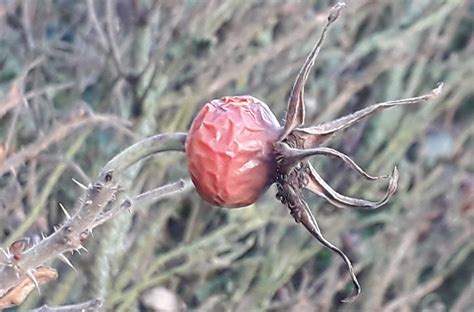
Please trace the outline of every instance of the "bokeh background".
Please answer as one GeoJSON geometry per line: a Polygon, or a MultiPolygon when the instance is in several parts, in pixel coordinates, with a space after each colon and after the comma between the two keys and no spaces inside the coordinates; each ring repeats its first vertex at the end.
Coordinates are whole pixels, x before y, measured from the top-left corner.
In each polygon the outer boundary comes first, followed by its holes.
{"type": "MultiPolygon", "coordinates": [[[[308,197],[325,236],[346,251],[353,260],[363,291],[357,301],[349,305],[339,303],[353,288],[341,259],[324,248],[290,217],[289,212],[275,199],[273,187],[254,205],[244,209],[225,210],[208,205],[191,189],[121,216],[99,228],[87,242],[88,253],[69,255],[78,272],[58,261],[52,264],[59,272],[59,278],[31,294],[19,309],[27,310],[45,304],[54,306],[102,298],[107,311],[159,310],[240,311],[472,311],[474,304],[474,178],[473,145],[474,77],[473,2],[468,0],[430,1],[349,0],[340,20],[332,27],[306,87],[307,125],[329,120],[377,102],[425,94],[443,80],[446,86],[441,96],[428,103],[385,111],[336,136],[328,145],[350,155],[371,174],[386,174],[397,164],[401,174],[399,192],[386,206],[375,211],[340,210],[313,196],[308,197]]],[[[141,0],[76,1],[56,0],[30,1],[0,0],[0,168],[0,244],[3,248],[19,237],[30,237],[34,242],[65,218],[58,206],[59,201],[71,210],[82,192],[70,179],[74,178],[87,184],[112,156],[140,139],[157,133],[186,131],[195,114],[206,101],[226,95],[251,94],[267,102],[281,121],[292,83],[325,22],[332,1],[235,0],[223,1],[163,1],[141,0]],[[83,115],[108,117],[99,122],[83,115]]],[[[131,169],[127,194],[133,195],[187,176],[185,156],[171,153],[148,159],[131,169]]],[[[371,199],[382,197],[385,184],[365,182],[335,159],[314,158],[312,162],[332,186],[344,194],[371,199]]]]}

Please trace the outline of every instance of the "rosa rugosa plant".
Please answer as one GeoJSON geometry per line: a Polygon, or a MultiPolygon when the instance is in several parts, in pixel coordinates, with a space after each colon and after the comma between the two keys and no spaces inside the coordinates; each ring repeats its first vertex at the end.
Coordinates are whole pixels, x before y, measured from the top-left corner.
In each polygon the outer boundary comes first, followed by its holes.
{"type": "Polygon", "coordinates": [[[339,119],[310,127],[303,127],[305,115],[304,96],[304,85],[313,66],[329,26],[339,17],[344,4],[338,3],[331,10],[320,38],[308,56],[295,81],[289,98],[285,125],[281,127],[273,114],[265,103],[251,96],[227,96],[205,104],[193,121],[186,142],[186,152],[189,171],[197,191],[203,199],[212,204],[229,208],[242,207],[254,203],[258,198],[272,183],[276,183],[278,191],[276,197],[288,207],[296,222],[301,224],[317,239],[325,246],[340,255],[348,267],[355,289],[355,294],[342,301],[349,302],[356,298],[361,289],[349,258],[337,247],[324,238],[314,216],[308,206],[303,196],[303,190],[308,190],[324,198],[332,204],[340,208],[357,207],[375,209],[385,204],[396,191],[399,175],[396,166],[390,175],[376,176],[369,175],[348,156],[334,149],[318,146],[338,131],[345,129],[379,110],[399,105],[412,104],[431,99],[441,93],[442,83],[428,94],[412,98],[378,103],[339,119]],[[376,202],[345,196],[338,193],[323,180],[307,159],[314,155],[323,155],[339,158],[358,173],[370,180],[389,179],[388,186],[384,197],[376,202]]]}
{"type": "MultiPolygon", "coordinates": [[[[296,78],[289,97],[285,122],[282,127],[265,103],[251,96],[230,96],[208,102],[196,116],[188,133],[175,133],[161,134],[141,140],[118,154],[105,165],[95,181],[86,186],[76,181],[84,190],[84,195],[80,200],[74,214],[70,214],[63,208],[66,219],[54,232],[40,241],[30,245],[28,240],[20,239],[9,243],[9,248],[0,251],[0,309],[21,303],[34,288],[57,277],[57,271],[43,265],[53,259],[58,258],[72,266],[64,254],[69,251],[80,250],[84,241],[90,236],[92,230],[125,210],[181,191],[189,185],[184,181],[165,185],[130,198],[117,197],[127,184],[125,171],[138,161],[165,151],[186,151],[189,171],[197,191],[204,200],[216,205],[226,207],[241,207],[254,203],[274,182],[278,190],[276,196],[286,206],[297,223],[301,223],[311,234],[325,246],[340,255],[346,264],[355,287],[355,294],[344,301],[351,301],[360,293],[361,289],[349,259],[343,252],[324,237],[303,195],[304,190],[315,193],[337,207],[344,208],[357,207],[375,209],[385,204],[396,191],[399,175],[395,167],[390,175],[374,176],[368,174],[346,155],[334,149],[319,146],[337,132],[353,125],[363,118],[383,109],[399,105],[414,104],[434,98],[441,92],[442,84],[427,94],[407,99],[378,103],[344,117],[314,126],[305,126],[304,86],[330,25],[337,20],[344,5],[339,3],[332,8],[320,38],[308,56],[296,78]],[[370,180],[388,179],[386,194],[377,202],[341,195],[327,184],[307,159],[315,155],[337,157],[362,176],[370,180]]],[[[97,123],[101,118],[82,113],[78,117],[82,121],[93,118],[97,123]]],[[[0,163],[0,171],[10,170],[7,165],[0,163]]]]}

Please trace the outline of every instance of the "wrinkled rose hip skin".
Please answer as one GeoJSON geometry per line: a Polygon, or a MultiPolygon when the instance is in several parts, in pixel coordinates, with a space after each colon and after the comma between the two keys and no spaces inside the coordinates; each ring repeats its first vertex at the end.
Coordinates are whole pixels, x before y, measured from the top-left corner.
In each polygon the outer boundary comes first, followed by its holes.
{"type": "Polygon", "coordinates": [[[214,100],[209,103],[205,104],[192,123],[186,143],[186,150],[189,171],[193,182],[199,195],[208,202],[219,206],[231,208],[246,206],[254,203],[273,181],[272,177],[275,173],[275,161],[273,155],[274,144],[281,132],[281,127],[274,115],[265,103],[251,96],[233,96],[214,100]]]}
{"type": "Polygon", "coordinates": [[[203,199],[213,204],[224,207],[241,207],[254,203],[266,190],[270,184],[275,183],[278,191],[276,197],[287,207],[297,223],[301,223],[310,233],[326,247],[339,255],[347,265],[355,290],[352,296],[341,301],[350,302],[360,294],[361,289],[350,260],[341,249],[329,242],[323,235],[312,212],[304,198],[303,190],[307,190],[325,199],[334,206],[341,208],[355,208],[376,209],[386,204],[397,189],[399,175],[396,166],[390,175],[374,176],[367,173],[348,156],[334,149],[319,146],[334,134],[353,125],[362,119],[382,109],[400,105],[414,104],[434,98],[441,92],[442,83],[428,94],[416,97],[374,104],[344,117],[317,125],[305,127],[304,85],[317,56],[329,26],[339,17],[344,4],[338,3],[331,10],[320,38],[311,51],[296,78],[288,100],[285,124],[281,127],[271,111],[265,103],[251,96],[224,97],[206,104],[196,116],[187,137],[185,147],[190,175],[197,191],[203,199]],[[377,201],[348,197],[337,192],[323,179],[307,159],[313,156],[328,156],[339,159],[360,175],[369,180],[388,179],[388,184],[384,197],[377,201]]]}

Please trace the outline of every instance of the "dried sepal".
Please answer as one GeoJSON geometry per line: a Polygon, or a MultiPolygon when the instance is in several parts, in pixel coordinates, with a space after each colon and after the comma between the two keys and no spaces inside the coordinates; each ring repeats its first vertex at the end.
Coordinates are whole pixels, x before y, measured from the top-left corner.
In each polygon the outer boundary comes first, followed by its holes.
{"type": "Polygon", "coordinates": [[[325,238],[320,230],[318,225],[316,219],[307,205],[303,200],[304,205],[304,209],[300,213],[300,221],[303,226],[322,244],[326,247],[339,255],[344,261],[348,269],[353,283],[355,288],[355,291],[353,295],[349,297],[340,301],[347,303],[354,301],[356,297],[360,294],[361,288],[357,278],[354,272],[352,264],[350,260],[343,251],[334,245],[325,238]]]}
{"type": "Polygon", "coordinates": [[[345,4],[341,2],[332,7],[328,16],[328,20],[322,31],[319,39],[306,59],[295,81],[290,94],[287,107],[287,113],[284,128],[280,136],[279,141],[283,140],[295,129],[303,125],[305,117],[304,92],[304,86],[308,78],[310,72],[318,55],[326,35],[328,29],[331,24],[336,21],[339,16],[341,11],[345,4]]]}
{"type": "Polygon", "coordinates": [[[341,256],[349,270],[349,272],[356,290],[352,296],[341,301],[344,302],[351,302],[360,294],[361,288],[356,276],[353,271],[352,263],[342,250],[341,250],[326,239],[323,235],[318,225],[316,220],[304,198],[302,192],[300,174],[304,172],[304,168],[300,167],[299,169],[292,170],[292,172],[287,175],[283,175],[277,185],[278,191],[277,196],[289,209],[296,222],[301,224],[320,242],[326,247],[335,252],[340,256],[341,256]]]}
{"type": "Polygon", "coordinates": [[[398,185],[399,175],[397,167],[394,168],[390,178],[386,193],[382,199],[376,202],[367,200],[349,197],[341,194],[332,189],[316,171],[308,161],[307,163],[307,172],[305,173],[307,181],[305,188],[310,191],[325,199],[335,206],[341,208],[353,208],[376,209],[386,204],[394,194],[396,192],[398,185]]]}
{"type": "Polygon", "coordinates": [[[443,83],[438,83],[437,87],[426,94],[419,96],[405,99],[388,101],[380,103],[374,104],[351,114],[332,121],[323,123],[312,127],[294,129],[291,134],[297,138],[298,142],[302,142],[302,148],[311,148],[320,144],[333,134],[338,131],[348,128],[358,122],[362,119],[373,114],[377,111],[396,106],[415,104],[436,98],[441,92],[443,87],[443,83]]]}
{"type": "Polygon", "coordinates": [[[365,171],[347,155],[334,149],[326,147],[319,147],[308,149],[300,149],[289,147],[288,145],[281,143],[277,143],[275,146],[275,151],[277,152],[280,162],[284,162],[284,166],[289,167],[295,166],[298,163],[303,161],[312,156],[320,155],[325,156],[336,157],[344,162],[352,169],[369,180],[376,180],[390,178],[392,175],[373,176],[369,174],[365,171]]]}

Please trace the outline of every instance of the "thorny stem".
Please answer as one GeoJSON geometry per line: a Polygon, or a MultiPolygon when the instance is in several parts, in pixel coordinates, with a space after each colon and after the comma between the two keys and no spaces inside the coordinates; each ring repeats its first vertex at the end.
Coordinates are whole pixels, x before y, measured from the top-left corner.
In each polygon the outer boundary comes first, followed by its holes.
{"type": "Polygon", "coordinates": [[[93,226],[96,227],[106,222],[121,213],[125,210],[131,211],[134,207],[141,205],[147,204],[176,194],[190,188],[192,184],[189,180],[180,180],[180,181],[168,184],[143,193],[134,197],[133,199],[126,199],[122,202],[118,208],[112,209],[105,212],[101,213],[95,221],[93,226]]]}
{"type": "MultiPolygon", "coordinates": [[[[67,251],[73,251],[82,248],[82,244],[94,227],[102,223],[97,221],[106,205],[115,199],[120,189],[121,176],[123,171],[138,161],[153,154],[165,151],[183,151],[186,134],[180,133],[158,135],[141,141],[123,151],[106,164],[93,185],[85,186],[85,193],[78,208],[71,218],[66,212],[67,221],[51,235],[29,249],[16,251],[14,255],[4,250],[0,257],[3,261],[0,265],[0,299],[11,290],[22,280],[27,276],[31,278],[31,272],[46,262],[60,256],[67,251]]],[[[149,199],[150,195],[165,196],[163,191],[154,191],[143,197],[149,199]]],[[[176,192],[176,188],[171,187],[168,191],[176,192]]]]}
{"type": "Polygon", "coordinates": [[[291,91],[288,102],[288,108],[285,125],[281,135],[280,136],[280,141],[284,140],[294,129],[303,125],[305,117],[304,92],[304,86],[308,78],[310,72],[314,64],[326,36],[327,31],[331,24],[336,21],[345,5],[344,3],[340,2],[331,8],[328,20],[322,31],[319,39],[308,56],[297,77],[291,91]]]}

